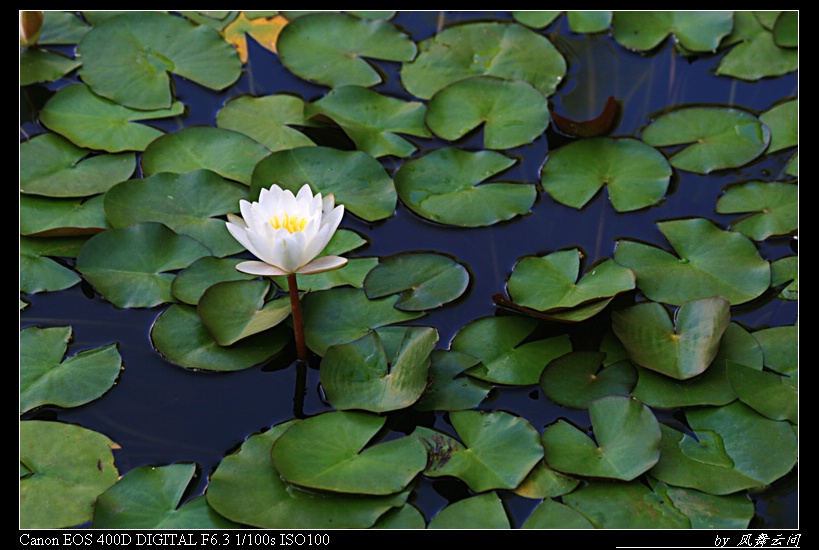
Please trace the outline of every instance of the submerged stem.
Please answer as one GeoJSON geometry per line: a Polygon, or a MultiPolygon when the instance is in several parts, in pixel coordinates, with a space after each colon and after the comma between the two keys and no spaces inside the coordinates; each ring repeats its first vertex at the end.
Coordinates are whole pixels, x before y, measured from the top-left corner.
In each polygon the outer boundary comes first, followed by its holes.
{"type": "Polygon", "coordinates": [[[303,320],[300,300],[297,282],[295,273],[290,273],[287,277],[291,307],[298,359],[305,362],[309,359],[305,341],[303,320]]]}

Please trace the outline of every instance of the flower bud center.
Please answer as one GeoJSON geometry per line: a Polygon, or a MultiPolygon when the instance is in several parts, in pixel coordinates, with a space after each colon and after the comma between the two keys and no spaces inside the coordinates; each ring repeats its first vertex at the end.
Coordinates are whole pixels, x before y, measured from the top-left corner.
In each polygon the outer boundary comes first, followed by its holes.
{"type": "Polygon", "coordinates": [[[284,228],[290,233],[299,232],[303,230],[307,223],[307,219],[302,217],[292,216],[285,214],[281,216],[274,216],[268,221],[274,229],[279,229],[284,228]]]}

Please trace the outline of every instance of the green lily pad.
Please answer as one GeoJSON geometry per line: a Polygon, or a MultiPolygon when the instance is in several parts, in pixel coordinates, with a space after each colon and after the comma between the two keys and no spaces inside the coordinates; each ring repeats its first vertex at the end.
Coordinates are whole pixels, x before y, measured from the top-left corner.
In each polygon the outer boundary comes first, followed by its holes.
{"type": "Polygon", "coordinates": [[[387,418],[370,413],[357,411],[329,411],[301,421],[288,428],[273,445],[271,456],[276,470],[289,483],[308,488],[344,493],[371,495],[389,495],[399,493],[424,469],[426,462],[426,449],[416,437],[408,436],[368,445],[384,424],[387,418]]]}
{"type": "Polygon", "coordinates": [[[38,44],[58,44],[62,45],[71,44],[76,44],[89,29],[91,28],[89,24],[80,17],[77,12],[69,11],[56,11],[48,10],[44,12],[44,19],[43,26],[38,44]]]}
{"type": "Polygon", "coordinates": [[[448,505],[438,512],[429,522],[427,529],[510,529],[511,525],[502,501],[495,491],[461,499],[448,505]]]}
{"type": "Polygon", "coordinates": [[[526,342],[539,323],[532,319],[519,317],[505,316],[502,317],[487,317],[472,321],[458,331],[451,343],[451,349],[470,355],[480,360],[480,364],[467,370],[469,376],[492,383],[514,385],[533,385],[539,383],[541,373],[549,362],[571,351],[572,346],[568,336],[564,335],[526,342]]]}
{"type": "Polygon", "coordinates": [[[92,527],[96,529],[227,529],[240,527],[236,523],[226,520],[210,509],[204,497],[200,496],[180,506],[181,501],[196,472],[196,465],[191,463],[176,463],[159,467],[151,466],[141,466],[128,471],[116,484],[99,496],[95,508],[92,527]]]}
{"type": "Polygon", "coordinates": [[[144,176],[150,176],[162,172],[185,173],[201,169],[207,169],[227,178],[250,186],[252,174],[256,165],[270,153],[268,149],[244,134],[221,128],[204,126],[202,127],[188,127],[157,139],[146,148],[141,161],[144,176]]]}
{"type": "Polygon", "coordinates": [[[217,127],[241,133],[261,144],[271,151],[276,151],[314,145],[312,140],[293,126],[310,126],[304,115],[305,103],[301,98],[285,94],[276,94],[262,97],[255,97],[242,95],[231,98],[219,112],[217,116],[217,127]]]}
{"type": "Polygon", "coordinates": [[[271,449],[284,432],[301,421],[294,420],[274,426],[264,433],[251,435],[241,446],[238,451],[225,457],[211,477],[206,494],[207,500],[211,507],[226,518],[241,524],[270,529],[333,529],[346,528],[359,529],[371,527],[385,512],[405,504],[409,491],[385,496],[353,495],[331,492],[311,491],[293,487],[285,481],[276,469],[271,458],[271,449]]]}
{"type": "Polygon", "coordinates": [[[568,493],[575,489],[580,483],[578,479],[559,472],[549,467],[545,460],[541,460],[527,476],[521,484],[513,490],[514,493],[523,497],[533,499],[547,499],[560,496],[568,493]]]}
{"type": "Polygon", "coordinates": [[[470,409],[478,406],[488,395],[492,386],[482,381],[474,379],[464,374],[467,369],[476,365],[480,360],[467,354],[451,350],[438,350],[431,351],[430,357],[431,361],[428,373],[429,382],[420,399],[415,403],[414,408],[421,411],[440,410],[449,411],[470,409]]]}
{"type": "Polygon", "coordinates": [[[771,153],[792,147],[798,145],[798,126],[799,116],[798,99],[792,99],[778,104],[773,107],[759,116],[760,121],[770,128],[771,132],[771,139],[766,153],[771,153]]]}
{"type": "Polygon", "coordinates": [[[777,18],[773,31],[775,43],[779,46],[785,48],[794,48],[798,47],[798,32],[799,22],[798,11],[783,11],[777,18]]]}
{"type": "Polygon", "coordinates": [[[420,43],[418,56],[410,62],[404,63],[401,69],[401,80],[406,89],[413,95],[422,99],[430,99],[438,91],[455,82],[474,76],[492,76],[500,78],[518,79],[528,82],[547,97],[553,94],[565,75],[567,67],[563,56],[546,37],[516,23],[502,22],[476,22],[451,27],[440,32],[420,43]]]}
{"type": "Polygon", "coordinates": [[[395,174],[395,188],[404,204],[419,215],[427,219],[441,223],[469,227],[488,226],[526,213],[533,206],[537,194],[534,184],[524,183],[484,182],[513,165],[515,161],[496,151],[482,151],[474,152],[453,148],[444,148],[433,151],[427,155],[404,162],[395,174]]]}
{"type": "Polygon", "coordinates": [[[368,298],[378,298],[397,293],[401,295],[394,305],[398,309],[408,311],[421,311],[437,308],[460,297],[466,291],[470,278],[469,273],[464,266],[445,255],[436,253],[403,253],[388,258],[384,258],[368,273],[363,286],[368,298]]]}
{"type": "Polygon", "coordinates": [[[771,327],[753,332],[753,336],[759,343],[763,351],[763,360],[764,366],[779,373],[792,376],[797,374],[799,360],[799,331],[797,325],[784,325],[786,326],[771,327]]]}
{"type": "Polygon", "coordinates": [[[114,185],[130,178],[136,167],[134,153],[90,155],[90,151],[79,147],[57,134],[44,133],[20,144],[20,188],[22,193],[55,197],[83,197],[105,192],[114,185]]]}
{"type": "Polygon", "coordinates": [[[545,132],[550,120],[547,100],[540,91],[530,84],[521,80],[510,80],[489,76],[476,76],[452,83],[436,92],[429,101],[426,122],[430,129],[438,136],[451,141],[456,141],[480,126],[483,130],[483,146],[488,149],[509,149],[531,142],[545,132]]]}
{"type": "Polygon", "coordinates": [[[656,147],[681,146],[683,147],[671,155],[670,162],[675,168],[702,174],[707,174],[716,170],[739,167],[749,163],[761,155],[768,147],[770,140],[770,129],[755,116],[745,111],[735,108],[683,106],[661,115],[644,129],[642,137],[645,142],[656,147]]]}
{"type": "Polygon", "coordinates": [[[65,407],[76,407],[97,399],[113,386],[120,373],[122,361],[115,343],[97,348],[86,350],[64,359],[72,333],[71,327],[58,327],[48,328],[30,327],[20,331],[20,412],[22,413],[42,405],[49,404],[65,407]]]}
{"type": "Polygon", "coordinates": [[[82,39],[77,46],[77,56],[82,59],[81,78],[99,95],[127,107],[144,110],[169,108],[173,102],[171,79],[170,73],[183,77],[205,87],[215,90],[225,89],[239,79],[242,65],[236,51],[213,29],[205,25],[196,25],[181,17],[159,12],[139,11],[124,13],[96,24],[82,39]]]}
{"type": "Polygon", "coordinates": [[[654,487],[654,492],[668,498],[674,506],[690,519],[692,529],[744,529],[748,527],[754,515],[754,504],[748,494],[740,493],[729,495],[713,495],[692,489],[673,487],[660,483],[654,487]]]}
{"type": "Polygon", "coordinates": [[[798,231],[799,197],[798,185],[789,183],[753,181],[729,187],[717,201],[716,212],[724,214],[741,213],[752,213],[731,223],[731,229],[743,234],[756,241],[761,241],[773,236],[790,234],[798,231]]]}
{"type": "Polygon", "coordinates": [[[785,285],[780,292],[779,297],[784,300],[798,300],[798,256],[787,256],[775,261],[771,262],[771,287],[777,287],[781,285],[785,285]]]}
{"type": "Polygon", "coordinates": [[[308,117],[321,119],[326,117],[338,124],[353,141],[357,148],[377,158],[390,155],[402,158],[410,155],[417,149],[414,144],[399,135],[403,134],[425,138],[432,136],[430,131],[425,125],[426,105],[418,101],[406,101],[383,95],[362,86],[349,85],[334,88],[323,97],[305,107],[305,112],[308,117]]]}
{"type": "Polygon", "coordinates": [[[540,385],[545,395],[557,404],[579,409],[589,408],[590,402],[605,396],[613,395],[628,396],[637,381],[637,370],[627,362],[618,362],[601,369],[604,353],[588,351],[574,351],[556,359],[549,363],[541,374],[540,385]]]}
{"type": "Polygon", "coordinates": [[[410,407],[419,399],[427,386],[427,373],[430,362],[430,353],[439,339],[436,329],[425,327],[385,327],[376,331],[371,331],[355,341],[331,346],[327,349],[321,362],[321,384],[328,401],[338,410],[360,409],[378,413],[410,407]]]}
{"type": "Polygon", "coordinates": [[[520,11],[511,11],[514,20],[528,27],[539,29],[545,28],[555,21],[563,12],[558,10],[552,10],[520,11]]]}
{"type": "Polygon", "coordinates": [[[219,282],[232,281],[248,281],[257,277],[237,270],[235,266],[246,260],[239,258],[219,258],[212,256],[206,256],[196,260],[174,278],[171,284],[172,295],[179,301],[191,305],[196,305],[199,301],[207,288],[219,282]]]}
{"type": "Polygon", "coordinates": [[[20,529],[49,529],[74,527],[92,520],[96,498],[116,482],[118,475],[112,451],[119,446],[102,434],[72,424],[30,420],[19,423],[20,473],[20,529]]]}
{"type": "Polygon", "coordinates": [[[247,187],[228,180],[208,170],[196,170],[185,174],[163,172],[141,179],[132,179],[112,187],[105,195],[104,204],[105,214],[113,227],[123,227],[142,222],[161,222],[178,234],[189,236],[206,246],[214,256],[223,257],[245,250],[227,231],[223,217],[227,212],[237,212],[239,201],[247,196],[247,187]]]}
{"type": "Polygon", "coordinates": [[[417,49],[415,43],[404,33],[387,21],[362,19],[343,13],[329,13],[325,12],[306,15],[293,20],[281,30],[277,43],[280,61],[291,71],[302,78],[335,88],[346,85],[372,86],[382,82],[382,76],[364,59],[368,58],[392,61],[409,61],[415,57],[417,49]]]}
{"type": "Polygon", "coordinates": [[[382,165],[369,154],[359,151],[345,151],[322,146],[318,147],[302,147],[273,153],[259,163],[253,171],[250,196],[255,200],[262,188],[268,188],[274,183],[295,193],[306,183],[310,184],[314,193],[319,192],[324,196],[334,194],[336,204],[343,204],[347,211],[367,221],[376,221],[393,216],[397,198],[393,181],[382,165]]]}
{"type": "Polygon", "coordinates": [[[170,362],[185,368],[228,372],[242,370],[263,363],[281,352],[292,339],[292,331],[282,325],[266,331],[247,337],[230,346],[220,346],[213,338],[194,307],[180,304],[174,304],[159,315],[151,329],[151,340],[157,351],[170,362]]]}
{"type": "Polygon", "coordinates": [[[567,505],[558,502],[550,498],[546,498],[533,510],[521,527],[523,529],[591,529],[595,526],[583,515],[567,505]]]}
{"type": "Polygon", "coordinates": [[[722,39],[733,30],[733,12],[729,11],[615,11],[612,25],[614,39],[626,48],[642,51],[651,50],[660,44],[668,35],[673,34],[676,41],[684,48],[691,51],[716,51],[722,39]]]}
{"type": "Polygon", "coordinates": [[[20,87],[38,83],[52,82],[63,77],[77,68],[81,65],[79,61],[58,53],[43,49],[29,47],[21,51],[19,57],[19,83],[20,87]]]}
{"type": "Polygon", "coordinates": [[[736,401],[723,407],[709,407],[686,410],[685,417],[694,435],[683,434],[666,426],[662,426],[661,457],[656,466],[650,470],[650,475],[670,485],[692,488],[715,495],[724,495],[751,488],[765,486],[789,472],[796,464],[798,444],[796,434],[789,422],[768,419],[741,402],[736,401]]]}
{"type": "Polygon", "coordinates": [[[420,510],[413,505],[408,503],[398,508],[393,509],[385,513],[370,529],[426,529],[426,521],[420,510]]]}
{"type": "Polygon", "coordinates": [[[611,25],[613,15],[613,11],[594,10],[596,11],[567,11],[566,14],[569,26],[574,33],[596,33],[606,31],[611,25]]]}
{"type": "Polygon", "coordinates": [[[612,205],[618,212],[628,212],[657,204],[665,195],[669,186],[672,170],[664,156],[653,148],[635,139],[625,138],[617,139],[599,137],[577,140],[550,153],[541,171],[541,182],[545,191],[558,202],[579,209],[585,206],[605,184],[612,205]]]}
{"type": "Polygon", "coordinates": [[[30,195],[20,195],[20,234],[29,236],[46,237],[67,237],[92,235],[111,228],[103,209],[103,195],[99,195],[89,198],[58,198],[30,195]]]}
{"type": "Polygon", "coordinates": [[[75,271],[53,260],[48,256],[75,256],[80,247],[86,241],[75,239],[52,239],[30,238],[21,236],[19,241],[20,291],[29,294],[62,290],[69,288],[80,282],[81,278],[75,271]]]}
{"type": "Polygon", "coordinates": [[[631,360],[641,366],[679,380],[686,380],[704,372],[716,357],[722,337],[730,321],[730,304],[723,296],[714,296],[684,303],[676,310],[673,321],[663,305],[656,302],[645,302],[612,313],[612,329],[623,344],[631,360]]]}
{"type": "Polygon", "coordinates": [[[229,346],[247,337],[267,330],[277,325],[289,317],[291,312],[290,299],[286,296],[268,301],[264,301],[270,290],[270,282],[265,280],[239,280],[216,283],[205,290],[198,302],[197,312],[215,341],[222,346],[229,346]]]}
{"type": "Polygon", "coordinates": [[[552,312],[557,319],[564,315],[563,310],[575,308],[581,305],[611,298],[622,292],[635,288],[635,276],[631,270],[621,267],[612,260],[606,260],[596,265],[581,277],[581,252],[577,248],[555,252],[541,257],[527,257],[519,261],[514,267],[506,288],[516,304],[543,312],[552,312]]]}
{"type": "Polygon", "coordinates": [[[72,84],[62,88],[49,99],[40,114],[39,120],[49,129],[63,136],[79,147],[115,153],[126,151],[143,151],[153,141],[165,133],[146,124],[140,124],[136,121],[178,116],[183,113],[184,107],[181,103],[175,102],[166,107],[149,110],[136,110],[95,95],[88,86],[81,84],[72,84]]]}
{"type": "Polygon", "coordinates": [[[363,290],[343,287],[326,290],[308,293],[302,299],[305,334],[307,346],[318,355],[323,356],[330,346],[354,341],[377,328],[418,318],[423,314],[412,312],[403,312],[393,307],[398,297],[394,296],[369,301],[363,290]]]}
{"type": "Polygon", "coordinates": [[[591,439],[587,434],[562,419],[547,427],[542,435],[545,462],[551,467],[564,473],[629,481],[649,470],[656,464],[660,456],[660,429],[659,424],[650,409],[638,401],[627,396],[607,396],[588,403],[595,439],[591,439]]]}
{"type": "Polygon", "coordinates": [[[799,406],[798,385],[798,377],[783,376],[769,371],[755,370],[738,363],[732,362],[728,368],[728,376],[731,384],[741,401],[766,417],[775,420],[787,420],[798,425],[798,410],[799,406]]]}
{"type": "Polygon", "coordinates": [[[527,420],[504,411],[487,412],[470,410],[451,412],[449,418],[461,441],[420,426],[413,432],[426,447],[430,455],[430,462],[424,473],[432,478],[450,476],[463,480],[475,493],[498,489],[512,489],[518,486],[543,457],[543,451],[537,431],[527,420]]]}
{"type": "Polygon", "coordinates": [[[691,218],[657,223],[660,230],[675,250],[677,256],[654,246],[626,240],[619,241],[615,250],[614,260],[622,266],[632,269],[637,275],[637,287],[651,300],[675,305],[679,305],[685,302],[718,295],[723,296],[733,305],[742,304],[758,297],[770,287],[770,264],[761,257],[753,242],[740,233],[721,230],[710,221],[702,218],[691,218]]]}
{"type": "Polygon", "coordinates": [[[753,11],[735,11],[734,16],[734,29],[731,35],[726,39],[725,46],[734,45],[721,60],[716,70],[716,74],[748,81],[755,81],[768,77],[783,75],[797,70],[799,61],[798,48],[780,47],[776,42],[774,32],[762,25],[753,11]]]}
{"type": "Polygon", "coordinates": [[[651,370],[638,367],[639,379],[631,394],[650,407],[671,409],[677,407],[686,407],[704,405],[725,405],[735,400],[737,396],[729,380],[728,367],[730,363],[737,362],[748,368],[762,371],[762,349],[756,340],[750,333],[735,322],[731,322],[723,334],[717,355],[710,365],[703,373],[685,380],[679,380],[651,370]]]}
{"type": "Polygon", "coordinates": [[[172,271],[185,268],[198,258],[210,255],[209,251],[200,243],[188,237],[176,234],[165,225],[154,222],[145,222],[109,230],[91,237],[78,254],[76,268],[100,294],[119,308],[150,307],[174,300],[169,286],[175,275],[172,271]]]}

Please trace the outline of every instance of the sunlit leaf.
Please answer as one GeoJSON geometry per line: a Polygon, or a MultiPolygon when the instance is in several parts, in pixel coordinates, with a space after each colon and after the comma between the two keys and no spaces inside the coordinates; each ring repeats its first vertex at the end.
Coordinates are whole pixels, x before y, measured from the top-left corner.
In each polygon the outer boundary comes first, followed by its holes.
{"type": "Polygon", "coordinates": [[[277,16],[266,18],[247,18],[245,12],[239,12],[236,18],[223,29],[222,33],[225,38],[238,52],[242,63],[247,63],[248,57],[247,35],[251,37],[262,46],[271,52],[276,53],[276,44],[279,34],[288,21],[283,16],[277,16]]]}

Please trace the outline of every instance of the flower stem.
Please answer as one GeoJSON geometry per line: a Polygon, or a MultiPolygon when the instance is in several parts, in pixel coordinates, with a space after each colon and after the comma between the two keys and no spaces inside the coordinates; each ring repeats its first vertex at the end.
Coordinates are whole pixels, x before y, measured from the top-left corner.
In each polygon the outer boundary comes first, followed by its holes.
{"type": "Polygon", "coordinates": [[[293,318],[293,325],[296,342],[298,359],[306,363],[308,359],[308,353],[305,341],[303,320],[300,300],[297,282],[295,273],[287,274],[289,293],[291,304],[291,310],[293,318]]]}

